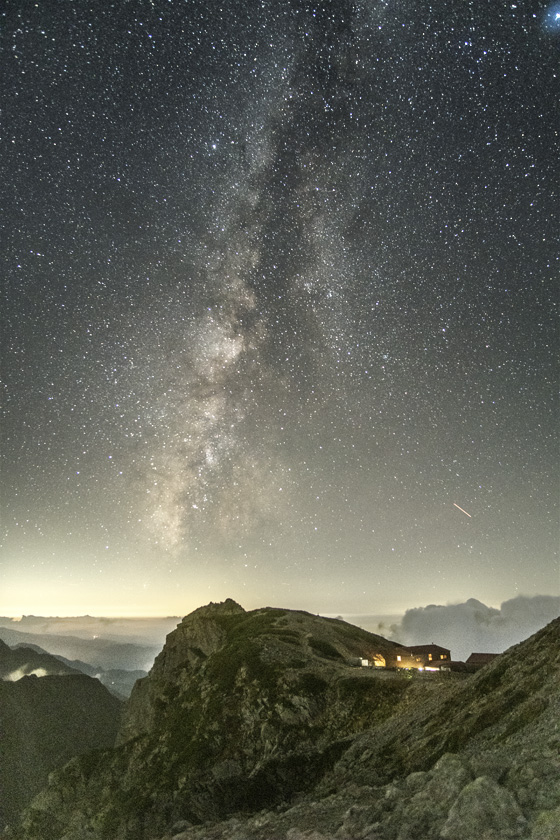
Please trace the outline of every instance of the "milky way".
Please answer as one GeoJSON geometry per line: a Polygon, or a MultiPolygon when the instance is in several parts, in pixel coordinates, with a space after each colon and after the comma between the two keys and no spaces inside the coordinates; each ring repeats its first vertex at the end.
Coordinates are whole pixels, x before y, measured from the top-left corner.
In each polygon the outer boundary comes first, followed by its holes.
{"type": "Polygon", "coordinates": [[[52,610],[72,609],[73,602],[113,612],[130,600],[142,611],[179,611],[225,596],[329,611],[399,610],[419,603],[476,597],[491,601],[558,589],[554,307],[558,274],[558,40],[552,4],[497,2],[238,2],[58,2],[10,3],[4,15],[5,140],[3,160],[5,250],[3,475],[9,598],[36,612],[42,581],[51,580],[52,610]]]}

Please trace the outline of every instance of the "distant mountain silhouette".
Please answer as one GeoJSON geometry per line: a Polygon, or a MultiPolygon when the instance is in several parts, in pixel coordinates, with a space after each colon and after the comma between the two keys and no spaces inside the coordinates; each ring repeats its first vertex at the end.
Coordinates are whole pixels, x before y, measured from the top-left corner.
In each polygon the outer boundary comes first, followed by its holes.
{"type": "Polygon", "coordinates": [[[26,675],[34,674],[38,676],[72,674],[79,673],[79,670],[73,667],[68,663],[63,662],[53,655],[47,653],[37,646],[27,647],[22,645],[12,649],[0,640],[0,679],[14,681],[26,675]]]}
{"type": "Polygon", "coordinates": [[[26,646],[35,645],[54,655],[59,655],[68,660],[80,660],[98,669],[109,670],[148,670],[161,647],[118,642],[100,638],[85,639],[80,637],[51,634],[28,633],[0,626],[0,640],[11,646],[22,644],[26,646]]]}
{"type": "Polygon", "coordinates": [[[84,673],[99,680],[113,694],[123,701],[128,698],[136,681],[146,676],[148,671],[140,670],[112,669],[106,670],[98,666],[93,666],[80,660],[71,660],[59,655],[52,655],[43,650],[40,646],[19,643],[11,649],[0,640],[0,679],[7,679],[16,680],[25,675],[33,674],[40,676],[51,674],[84,673]]]}

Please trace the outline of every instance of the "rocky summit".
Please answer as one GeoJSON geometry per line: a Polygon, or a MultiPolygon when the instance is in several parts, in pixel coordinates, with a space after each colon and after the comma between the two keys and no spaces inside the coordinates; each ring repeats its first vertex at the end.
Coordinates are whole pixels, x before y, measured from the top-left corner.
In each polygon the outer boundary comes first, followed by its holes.
{"type": "Polygon", "coordinates": [[[129,700],[115,748],[77,757],[54,775],[9,835],[21,840],[311,840],[422,840],[433,837],[457,840],[558,840],[560,833],[560,619],[491,662],[475,675],[425,674],[356,665],[362,659],[391,662],[399,646],[346,623],[301,612],[268,608],[247,612],[231,600],[194,611],[169,636],[148,677],[138,681],[129,700]]]}

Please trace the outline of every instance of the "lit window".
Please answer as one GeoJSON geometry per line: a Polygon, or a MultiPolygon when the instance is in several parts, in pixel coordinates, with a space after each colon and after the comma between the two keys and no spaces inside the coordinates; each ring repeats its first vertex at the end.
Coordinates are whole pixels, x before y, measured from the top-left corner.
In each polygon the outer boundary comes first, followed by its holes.
{"type": "Polygon", "coordinates": [[[429,661],[432,661],[432,657],[433,658],[431,653],[428,654],[429,661]]]}
{"type": "Polygon", "coordinates": [[[442,659],[446,659],[446,655],[445,654],[441,654],[443,655],[440,655],[441,660],[442,659]]]}
{"type": "Polygon", "coordinates": [[[399,655],[397,655],[397,661],[401,662],[399,661],[401,661],[401,656],[399,655]]]}

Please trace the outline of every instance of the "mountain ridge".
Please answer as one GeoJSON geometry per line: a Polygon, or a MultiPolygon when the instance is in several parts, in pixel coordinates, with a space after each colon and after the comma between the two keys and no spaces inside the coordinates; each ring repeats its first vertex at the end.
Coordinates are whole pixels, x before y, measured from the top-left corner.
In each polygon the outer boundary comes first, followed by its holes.
{"type": "Polygon", "coordinates": [[[12,649],[0,639],[0,680],[7,681],[15,681],[21,677],[32,674],[41,675],[54,675],[75,674],[79,673],[79,669],[75,668],[68,662],[63,662],[56,657],[44,651],[37,646],[29,647],[22,645],[12,649]]]}
{"type": "Polygon", "coordinates": [[[38,646],[51,655],[59,655],[69,660],[78,659],[105,670],[118,669],[141,670],[147,671],[161,647],[154,645],[141,645],[125,642],[115,642],[109,639],[97,638],[88,639],[77,636],[65,636],[53,634],[30,633],[0,626],[0,640],[11,647],[20,643],[27,647],[30,644],[38,646]]]}
{"type": "Polygon", "coordinates": [[[533,833],[539,822],[555,820],[560,804],[560,764],[557,760],[560,651],[560,619],[500,657],[477,674],[463,679],[455,675],[409,676],[401,672],[352,667],[357,656],[394,653],[399,645],[337,619],[327,619],[296,611],[267,608],[248,612],[231,600],[196,609],[170,633],[148,676],[135,684],[114,749],[79,758],[53,775],[12,835],[23,840],[74,840],[86,835],[93,840],[153,840],[169,831],[183,838],[298,838],[298,831],[326,832],[313,837],[389,840],[436,837],[481,840],[480,822],[469,836],[459,828],[470,800],[501,802],[514,819],[505,819],[503,833],[490,818],[488,839],[547,837],[533,833]],[[369,811],[371,828],[349,829],[357,789],[369,811]],[[438,803],[432,800],[437,787],[451,791],[438,803]],[[404,802],[420,815],[415,823],[401,807],[404,802]],[[528,762],[533,769],[532,788],[522,774],[528,762]],[[315,826],[305,816],[305,807],[315,814],[315,826]]]}

